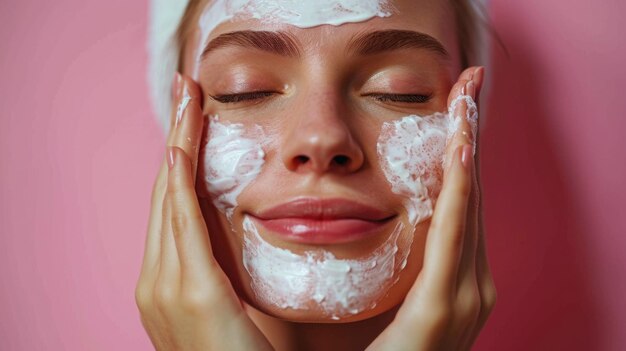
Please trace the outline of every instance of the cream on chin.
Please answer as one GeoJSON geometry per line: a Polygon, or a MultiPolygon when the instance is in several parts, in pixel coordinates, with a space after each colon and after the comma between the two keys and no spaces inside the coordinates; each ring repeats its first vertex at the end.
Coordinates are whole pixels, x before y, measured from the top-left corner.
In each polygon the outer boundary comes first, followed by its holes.
{"type": "Polygon", "coordinates": [[[271,245],[261,237],[253,221],[246,217],[243,222],[244,234],[243,264],[251,278],[251,287],[257,299],[264,304],[284,309],[318,312],[329,318],[336,320],[355,315],[374,308],[399,278],[399,271],[405,267],[413,236],[402,235],[404,226],[400,221],[387,240],[366,256],[352,259],[338,259],[329,251],[322,249],[312,249],[299,254],[271,245]]]}

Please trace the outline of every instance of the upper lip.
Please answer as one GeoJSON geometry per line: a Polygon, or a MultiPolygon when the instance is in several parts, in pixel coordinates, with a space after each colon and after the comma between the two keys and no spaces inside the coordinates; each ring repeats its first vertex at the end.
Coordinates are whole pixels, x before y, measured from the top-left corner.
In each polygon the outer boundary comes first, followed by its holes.
{"type": "Polygon", "coordinates": [[[300,198],[251,214],[261,220],[269,220],[287,218],[298,218],[318,220],[357,219],[371,221],[383,221],[391,218],[395,214],[350,200],[339,198],[326,199],[312,198],[300,198]]]}

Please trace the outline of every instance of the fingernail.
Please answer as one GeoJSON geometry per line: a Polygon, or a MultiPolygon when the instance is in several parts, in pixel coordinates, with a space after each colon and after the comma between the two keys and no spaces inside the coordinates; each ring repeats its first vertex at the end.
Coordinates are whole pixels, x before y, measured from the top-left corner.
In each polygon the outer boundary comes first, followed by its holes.
{"type": "Polygon", "coordinates": [[[473,161],[473,150],[471,145],[466,144],[462,147],[461,156],[461,161],[463,165],[466,169],[470,169],[471,166],[473,161]]]}
{"type": "Polygon", "coordinates": [[[173,148],[170,146],[168,146],[167,149],[167,158],[168,166],[170,170],[173,168],[175,159],[175,154],[173,148]]]}
{"type": "Polygon", "coordinates": [[[473,98],[474,98],[475,94],[475,86],[473,80],[471,80],[467,82],[465,86],[465,95],[467,95],[473,98]]]}
{"type": "Polygon", "coordinates": [[[172,84],[172,98],[175,102],[178,99],[179,93],[180,88],[182,79],[181,75],[177,72],[175,72],[174,78],[172,84]]]}
{"type": "Polygon", "coordinates": [[[183,95],[182,99],[179,99],[179,104],[177,108],[177,111],[175,123],[175,128],[177,128],[181,122],[186,109],[188,105],[191,100],[187,86],[184,82],[182,84],[184,85],[183,90],[183,95]]]}
{"type": "Polygon", "coordinates": [[[483,76],[484,77],[485,68],[486,67],[482,66],[478,68],[475,75],[476,77],[475,81],[482,80],[483,76]]]}

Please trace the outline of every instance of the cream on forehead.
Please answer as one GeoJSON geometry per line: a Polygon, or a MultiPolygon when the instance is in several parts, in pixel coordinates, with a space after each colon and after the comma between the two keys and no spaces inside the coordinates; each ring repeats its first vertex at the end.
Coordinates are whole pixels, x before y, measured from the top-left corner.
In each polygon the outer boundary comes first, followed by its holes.
{"type": "MultiPolygon", "coordinates": [[[[235,19],[254,19],[271,24],[287,24],[302,28],[308,28],[326,24],[338,26],[347,23],[352,23],[366,21],[375,17],[387,17],[391,15],[387,0],[255,0],[215,0],[208,4],[199,19],[200,37],[199,48],[204,47],[211,32],[220,24],[235,19]]],[[[199,61],[202,50],[198,48],[196,60],[199,61]]],[[[193,77],[197,78],[197,68],[193,77]]]]}

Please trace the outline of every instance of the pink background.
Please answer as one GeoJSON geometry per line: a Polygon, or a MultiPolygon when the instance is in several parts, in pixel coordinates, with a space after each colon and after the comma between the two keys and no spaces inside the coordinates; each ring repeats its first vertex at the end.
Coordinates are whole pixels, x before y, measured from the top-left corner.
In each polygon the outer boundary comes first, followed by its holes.
{"type": "MultiPolygon", "coordinates": [[[[140,324],[133,293],[142,257],[151,186],[163,151],[163,138],[150,110],[145,79],[146,2],[122,0],[56,0],[53,6],[39,0],[0,1],[0,151],[0,350],[148,350],[152,348],[140,324]]],[[[626,114],[623,19],[626,3],[617,0],[598,2],[542,0],[512,1],[492,0],[491,17],[510,55],[498,50],[492,54],[493,93],[482,141],[482,164],[489,255],[499,294],[499,302],[477,344],[476,350],[626,350],[625,266],[626,222],[625,148],[626,114]]]]}

